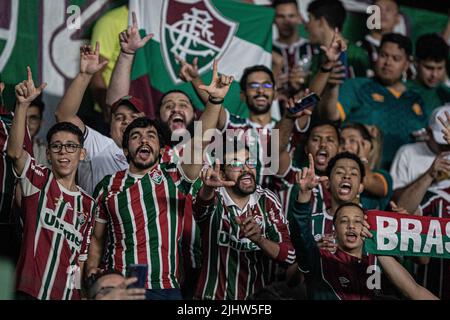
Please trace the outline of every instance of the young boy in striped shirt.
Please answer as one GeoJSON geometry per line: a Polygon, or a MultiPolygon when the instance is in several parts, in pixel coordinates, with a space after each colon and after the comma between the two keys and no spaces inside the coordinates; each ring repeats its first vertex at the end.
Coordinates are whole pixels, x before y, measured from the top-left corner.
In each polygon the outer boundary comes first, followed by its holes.
{"type": "Polygon", "coordinates": [[[79,128],[70,123],[60,123],[53,126],[47,134],[48,147],[47,156],[52,165],[52,170],[38,164],[23,147],[27,109],[32,101],[42,92],[46,85],[35,88],[30,68],[28,68],[28,79],[16,86],[17,103],[7,147],[7,155],[12,159],[14,171],[20,182],[22,193],[22,207],[24,226],[23,243],[17,269],[17,289],[19,298],[47,300],[80,299],[80,274],[87,256],[88,240],[96,210],[95,201],[75,184],[75,176],[79,161],[85,157],[83,146],[83,135],[79,128]]]}

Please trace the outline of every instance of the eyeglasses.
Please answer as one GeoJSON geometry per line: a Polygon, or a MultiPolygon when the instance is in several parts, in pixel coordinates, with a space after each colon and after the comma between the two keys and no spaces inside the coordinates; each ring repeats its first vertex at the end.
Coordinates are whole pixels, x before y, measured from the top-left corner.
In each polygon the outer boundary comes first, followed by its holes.
{"type": "Polygon", "coordinates": [[[246,160],[245,162],[237,161],[233,161],[230,163],[225,165],[231,168],[231,170],[235,171],[239,171],[243,170],[245,164],[249,169],[255,169],[257,165],[258,164],[254,161],[246,160]]]}
{"type": "Polygon", "coordinates": [[[274,88],[274,84],[268,82],[262,83],[252,82],[247,85],[247,86],[249,89],[253,89],[256,90],[260,88],[265,89],[272,89],[274,88]]]}
{"type": "Polygon", "coordinates": [[[77,151],[77,149],[82,148],[82,146],[78,144],[71,143],[65,144],[56,143],[54,144],[50,144],[49,147],[52,153],[57,153],[61,152],[63,146],[64,147],[65,147],[66,152],[71,153],[73,153],[77,151]]]}

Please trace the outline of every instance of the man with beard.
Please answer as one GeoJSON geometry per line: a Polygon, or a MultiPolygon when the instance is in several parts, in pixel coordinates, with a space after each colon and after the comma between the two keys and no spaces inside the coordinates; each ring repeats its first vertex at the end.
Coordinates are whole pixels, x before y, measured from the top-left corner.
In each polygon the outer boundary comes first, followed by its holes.
{"type": "Polygon", "coordinates": [[[201,157],[192,163],[187,156],[202,154],[204,145],[203,133],[216,127],[221,105],[233,79],[223,75],[219,78],[215,67],[211,84],[202,88],[210,94],[205,110],[200,119],[202,123],[202,142],[191,140],[186,146],[181,160],[177,163],[160,163],[160,157],[166,142],[158,122],[145,118],[135,119],[125,130],[122,143],[130,168],[105,177],[97,186],[95,195],[101,209],[95,225],[89,252],[88,265],[88,274],[97,273],[100,265],[106,233],[108,236],[107,269],[119,271],[124,275],[128,265],[137,263],[150,265],[145,287],[147,299],[181,299],[178,276],[179,272],[180,257],[178,245],[181,237],[186,196],[193,182],[198,176],[202,166],[201,157]]]}
{"type": "Polygon", "coordinates": [[[385,141],[381,163],[381,169],[389,170],[392,161],[397,150],[402,145],[413,141],[413,132],[426,127],[428,116],[424,108],[423,100],[416,92],[408,90],[402,82],[402,73],[408,69],[412,46],[411,42],[408,38],[398,34],[391,34],[383,35],[380,47],[379,55],[375,65],[375,78],[360,78],[346,80],[341,86],[337,84],[328,86],[319,105],[319,112],[323,117],[332,121],[342,121],[357,122],[368,125],[376,125],[382,133],[385,141]]]}
{"type": "Polygon", "coordinates": [[[193,206],[194,216],[201,230],[202,242],[202,264],[200,276],[196,291],[195,298],[211,300],[243,300],[269,283],[272,275],[271,269],[274,262],[278,262],[291,265],[295,258],[295,253],[292,246],[286,221],[281,211],[281,207],[278,197],[268,189],[264,189],[256,183],[256,170],[255,162],[251,160],[249,149],[234,140],[233,149],[225,151],[224,164],[220,164],[218,159],[215,166],[204,169],[201,173],[202,186],[194,199],[193,206]]]}

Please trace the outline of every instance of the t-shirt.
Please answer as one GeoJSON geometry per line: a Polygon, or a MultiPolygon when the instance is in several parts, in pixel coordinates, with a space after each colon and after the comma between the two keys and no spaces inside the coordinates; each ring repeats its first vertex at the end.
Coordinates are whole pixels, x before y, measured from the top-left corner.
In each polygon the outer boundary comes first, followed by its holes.
{"type": "MultiPolygon", "coordinates": [[[[403,188],[416,180],[426,172],[431,166],[437,155],[433,153],[425,142],[416,142],[418,143],[409,144],[402,146],[397,152],[391,167],[390,173],[393,180],[393,189],[403,188]]],[[[429,187],[444,188],[450,186],[450,179],[446,179],[439,182],[435,182],[429,187]]]]}
{"type": "Polygon", "coordinates": [[[427,114],[431,115],[434,109],[438,107],[442,106],[449,102],[450,102],[450,88],[449,88],[442,84],[437,86],[438,87],[430,88],[422,85],[416,81],[407,81],[406,85],[408,89],[416,92],[423,98],[424,102],[424,106],[427,114]]]}
{"type": "Polygon", "coordinates": [[[92,195],[96,186],[105,176],[113,174],[119,171],[128,169],[129,165],[122,149],[110,138],[87,126],[86,127],[84,147],[87,152],[86,158],[84,161],[80,161],[78,172],[78,178],[79,184],[88,194],[92,195]]]}
{"type": "Polygon", "coordinates": [[[337,105],[340,115],[342,121],[355,122],[371,125],[376,125],[380,130],[383,136],[383,151],[381,165],[382,169],[389,170],[392,161],[397,150],[404,144],[414,142],[412,132],[427,127],[427,123],[428,115],[423,107],[424,103],[421,97],[415,92],[407,90],[399,96],[389,90],[375,79],[363,78],[356,78],[345,81],[340,88],[338,105],[337,105]]]}
{"type": "Polygon", "coordinates": [[[183,173],[181,168],[171,164],[162,163],[143,176],[134,175],[127,170],[120,171],[112,175],[106,176],[98,185],[94,194],[99,206],[99,214],[96,222],[107,224],[108,241],[106,258],[107,268],[126,274],[126,266],[132,264],[149,264],[148,276],[146,282],[146,289],[161,289],[178,288],[179,248],[179,243],[182,233],[182,219],[184,211],[186,198],[192,183],[183,173]]]}
{"type": "Polygon", "coordinates": [[[243,300],[269,283],[271,279],[273,268],[272,264],[277,261],[287,264],[292,264],[296,258],[290,239],[286,220],[281,212],[281,205],[277,196],[269,190],[257,186],[256,191],[251,195],[248,203],[242,210],[236,205],[224,188],[219,188],[211,201],[205,202],[198,198],[194,198],[193,210],[195,218],[201,231],[202,243],[202,266],[195,297],[199,299],[230,300],[243,300]],[[249,239],[242,236],[239,226],[236,221],[236,217],[244,219],[252,213],[256,221],[260,226],[264,237],[279,244],[280,250],[278,255],[274,261],[263,252],[261,248],[249,239]]]}
{"type": "Polygon", "coordinates": [[[120,53],[119,34],[128,28],[128,17],[129,11],[127,6],[123,5],[108,12],[98,19],[93,29],[91,41],[91,45],[94,49],[97,40],[100,44],[100,55],[109,60],[107,65],[102,74],[104,80],[106,85],[109,86],[111,76],[120,53]]]}
{"type": "Polygon", "coordinates": [[[57,182],[51,170],[43,166],[36,164],[35,160],[29,156],[21,176],[19,177],[23,196],[22,203],[23,209],[24,229],[23,242],[17,268],[17,290],[24,292],[40,300],[80,299],[80,283],[79,262],[87,260],[88,246],[91,232],[97,209],[95,202],[88,194],[81,189],[77,191],[69,191],[57,182]]]}

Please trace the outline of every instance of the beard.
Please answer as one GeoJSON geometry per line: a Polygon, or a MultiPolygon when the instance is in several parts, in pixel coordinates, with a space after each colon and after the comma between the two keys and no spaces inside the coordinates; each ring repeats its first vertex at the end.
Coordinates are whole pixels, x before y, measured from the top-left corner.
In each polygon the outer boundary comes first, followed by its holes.
{"type": "Polygon", "coordinates": [[[255,192],[256,188],[256,180],[253,174],[249,172],[247,172],[242,174],[238,177],[238,178],[235,185],[232,188],[233,192],[240,196],[246,196],[255,192]],[[253,180],[253,185],[251,188],[243,189],[240,187],[240,183],[242,179],[243,176],[247,175],[248,174],[250,175],[252,180],[253,180]]]}
{"type": "MultiPolygon", "coordinates": [[[[269,111],[271,107],[271,103],[268,102],[265,106],[260,107],[250,103],[248,98],[246,98],[246,102],[248,107],[251,112],[257,115],[265,114],[265,113],[269,112],[269,111]]],[[[265,97],[269,102],[269,98],[268,96],[263,94],[264,95],[256,95],[252,98],[255,99],[261,96],[265,97]]]]}
{"type": "MultiPolygon", "coordinates": [[[[167,122],[160,122],[162,131],[167,138],[168,136],[168,139],[166,139],[168,145],[172,148],[179,144],[182,140],[182,135],[178,136],[178,140],[174,139],[174,140],[171,139],[172,135],[172,132],[167,122]]],[[[195,119],[193,118],[190,122],[186,124],[186,129],[189,134],[191,138],[194,136],[194,123],[195,119]]],[[[186,142],[188,141],[183,141],[186,142]]]]}
{"type": "MultiPolygon", "coordinates": [[[[154,154],[154,158],[152,161],[148,162],[141,162],[137,160],[137,156],[139,152],[140,148],[138,148],[134,154],[131,157],[130,153],[128,157],[127,157],[130,163],[134,163],[133,164],[137,169],[141,170],[145,170],[150,168],[154,166],[159,161],[159,157],[158,153],[156,153],[154,154]]],[[[151,152],[154,152],[152,149],[151,152]]]]}

